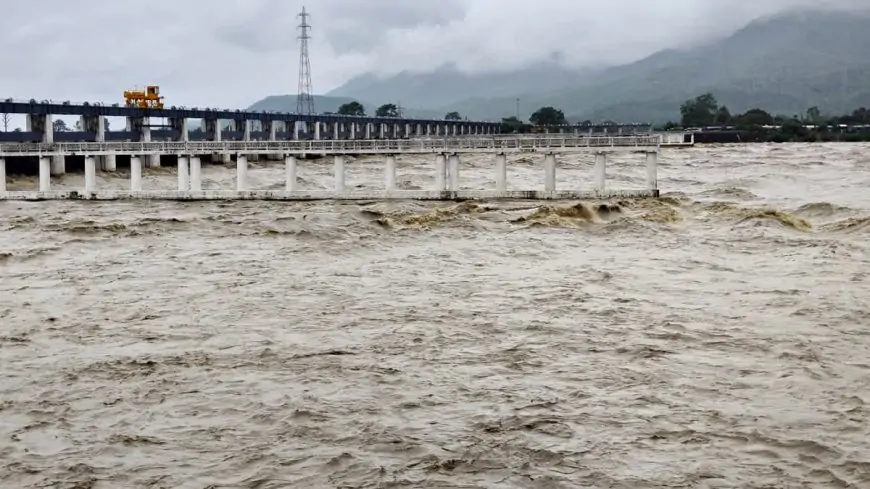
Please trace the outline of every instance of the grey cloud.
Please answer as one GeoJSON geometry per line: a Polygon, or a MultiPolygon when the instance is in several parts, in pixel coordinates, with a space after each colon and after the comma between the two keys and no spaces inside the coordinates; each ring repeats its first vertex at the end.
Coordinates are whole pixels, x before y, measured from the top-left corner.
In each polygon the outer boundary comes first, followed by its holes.
{"type": "MultiPolygon", "coordinates": [[[[424,71],[449,62],[468,72],[505,70],[551,58],[571,66],[611,64],[631,61],[658,50],[689,45],[726,34],[754,18],[791,8],[821,5],[818,0],[679,0],[602,2],[598,0],[219,0],[118,0],[110,3],[104,0],[8,0],[0,25],[0,52],[4,52],[4,65],[0,75],[0,97],[119,101],[123,89],[158,82],[171,105],[242,107],[267,94],[295,92],[298,61],[296,16],[304,2],[312,15],[312,68],[315,91],[325,92],[355,75],[369,71],[388,74],[403,70],[424,71]]],[[[865,7],[867,0],[830,0],[825,6],[848,8],[865,7]]]]}
{"type": "MultiPolygon", "coordinates": [[[[305,6],[311,15],[312,37],[338,55],[353,53],[370,53],[378,47],[388,33],[396,29],[413,29],[437,25],[462,19],[467,3],[460,0],[442,0],[438,2],[362,2],[355,0],[320,0],[305,6]]],[[[289,2],[269,0],[256,3],[248,8],[244,15],[218,33],[219,40],[255,51],[285,50],[289,40],[295,46],[301,2],[289,2]]]]}

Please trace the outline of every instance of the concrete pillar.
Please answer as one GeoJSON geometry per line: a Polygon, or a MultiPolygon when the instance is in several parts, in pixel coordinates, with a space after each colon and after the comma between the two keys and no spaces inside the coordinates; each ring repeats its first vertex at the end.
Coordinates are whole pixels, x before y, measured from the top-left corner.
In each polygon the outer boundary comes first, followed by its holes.
{"type": "Polygon", "coordinates": [[[52,157],[51,172],[52,175],[61,175],[65,174],[65,155],[57,155],[52,157]]]}
{"type": "Polygon", "coordinates": [[[546,153],[544,162],[545,182],[545,191],[551,192],[556,190],[556,158],[554,153],[546,153]]]}
{"type": "Polygon", "coordinates": [[[272,141],[277,141],[277,132],[278,122],[276,121],[273,121],[269,122],[269,140],[272,141]]]}
{"type": "Polygon", "coordinates": [[[350,125],[350,139],[355,140],[356,138],[356,129],[357,123],[353,121],[350,125]]]}
{"type": "Polygon", "coordinates": [[[366,123],[365,128],[365,138],[366,140],[370,140],[372,136],[371,137],[372,131],[372,124],[370,123],[366,123]]]}
{"type": "Polygon", "coordinates": [[[459,191],[459,174],[460,158],[458,154],[453,154],[448,157],[448,174],[449,190],[454,191],[459,191]]]}
{"type": "Polygon", "coordinates": [[[50,175],[51,157],[39,157],[39,192],[48,192],[50,189],[50,175]]]}
{"type": "Polygon", "coordinates": [[[44,117],[44,124],[45,128],[44,138],[43,142],[48,143],[54,143],[54,135],[52,115],[47,113],[44,117]]]}
{"type": "Polygon", "coordinates": [[[237,191],[243,191],[247,190],[247,173],[248,167],[247,160],[247,156],[239,154],[237,157],[237,191]]]}
{"type": "MultiPolygon", "coordinates": [[[[181,142],[185,142],[189,141],[189,136],[188,123],[187,119],[182,117],[182,118],[169,118],[169,124],[173,130],[178,130],[178,135],[176,140],[181,142]]],[[[207,130],[204,126],[202,130],[207,130]]]]}
{"type": "Polygon", "coordinates": [[[496,190],[500,192],[505,192],[507,189],[507,175],[506,154],[497,154],[495,162],[496,172],[495,181],[496,179],[496,190]]]}
{"type": "Polygon", "coordinates": [[[446,161],[446,156],[443,154],[437,154],[435,162],[435,184],[436,190],[441,191],[446,190],[446,178],[447,174],[446,161]]]}
{"type": "Polygon", "coordinates": [[[179,156],[177,160],[177,171],[178,187],[178,191],[188,191],[190,188],[190,184],[189,161],[188,157],[184,156],[179,156]]]}
{"type": "Polygon", "coordinates": [[[398,139],[399,135],[399,127],[400,127],[398,123],[395,123],[391,125],[393,126],[392,133],[392,138],[394,139],[398,139]]]}
{"type": "Polygon", "coordinates": [[[109,172],[116,172],[117,166],[116,155],[113,154],[109,155],[104,155],[101,159],[101,170],[109,172]]]}
{"type": "Polygon", "coordinates": [[[607,154],[603,152],[600,152],[595,154],[595,170],[594,168],[596,190],[604,191],[606,187],[606,168],[607,154]]]}
{"type": "Polygon", "coordinates": [[[198,156],[192,156],[189,161],[190,181],[190,191],[201,191],[202,189],[201,162],[201,158],[198,156]]]}
{"type": "Polygon", "coordinates": [[[26,131],[30,132],[32,131],[42,133],[41,142],[46,143],[54,143],[54,135],[52,115],[32,114],[28,114],[26,117],[26,131]]]}
{"type": "Polygon", "coordinates": [[[286,191],[291,192],[297,190],[297,164],[295,156],[291,155],[288,155],[284,157],[285,163],[285,187],[286,191]]]}
{"type": "Polygon", "coordinates": [[[7,192],[6,171],[6,164],[5,159],[0,158],[0,192],[7,192]]]}
{"type": "Polygon", "coordinates": [[[90,156],[85,157],[85,182],[84,193],[91,193],[96,191],[96,157],[90,156]]]}
{"type": "Polygon", "coordinates": [[[391,191],[396,189],[396,157],[392,155],[387,155],[385,163],[385,190],[391,191]]]}
{"type": "Polygon", "coordinates": [[[647,184],[647,188],[650,190],[658,190],[657,179],[657,162],[658,152],[646,152],[646,162],[647,184]]]}
{"type": "MultiPolygon", "coordinates": [[[[150,127],[146,126],[150,123],[147,117],[139,120],[138,124],[140,128],[140,142],[151,142],[151,134],[150,127]]],[[[145,156],[146,160],[146,166],[152,168],[156,168],[160,167],[160,154],[148,154],[145,156]]]]}
{"type": "Polygon", "coordinates": [[[320,122],[314,122],[314,139],[319,141],[320,137],[320,126],[321,126],[320,122]]]}
{"type": "Polygon", "coordinates": [[[250,120],[244,120],[243,123],[243,141],[250,141],[251,139],[251,131],[252,121],[250,120]]]}
{"type": "Polygon", "coordinates": [[[212,139],[214,141],[219,141],[220,133],[220,121],[215,119],[202,119],[201,124],[204,132],[210,132],[213,134],[212,139]]]}
{"type": "Polygon", "coordinates": [[[339,138],[339,124],[337,123],[333,123],[333,140],[338,140],[339,138]]]}
{"type": "Polygon", "coordinates": [[[137,192],[142,190],[142,162],[140,156],[132,156],[130,164],[131,172],[130,170],[131,178],[131,191],[137,192]]]}
{"type": "Polygon", "coordinates": [[[379,138],[381,139],[385,139],[386,137],[386,124],[382,123],[379,124],[380,128],[380,133],[379,138]]]}
{"type": "Polygon", "coordinates": [[[151,142],[151,128],[146,124],[150,124],[150,118],[141,118],[140,135],[140,141],[145,142],[151,142]]]}
{"type": "Polygon", "coordinates": [[[334,158],[334,170],[335,190],[338,194],[344,192],[345,184],[345,164],[343,155],[336,155],[334,158]]]}

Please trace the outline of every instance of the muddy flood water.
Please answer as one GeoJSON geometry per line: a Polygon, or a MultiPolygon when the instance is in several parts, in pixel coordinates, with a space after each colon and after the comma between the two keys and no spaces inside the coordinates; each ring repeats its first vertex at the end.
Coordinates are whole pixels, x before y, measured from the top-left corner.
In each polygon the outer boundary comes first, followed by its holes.
{"type": "MultiPolygon", "coordinates": [[[[0,487],[7,488],[459,488],[870,488],[870,147],[866,144],[712,146],[662,152],[659,175],[663,198],[600,202],[340,203],[0,202],[0,487]]],[[[643,157],[627,155],[612,159],[608,169],[612,189],[644,186],[643,157]]],[[[544,181],[541,160],[509,156],[509,186],[535,189],[544,181]]],[[[562,156],[559,187],[587,187],[592,181],[592,157],[562,156]]],[[[432,186],[431,158],[400,158],[398,183],[405,188],[432,186]]],[[[382,181],[380,161],[348,161],[348,186],[377,187],[382,181]]],[[[463,162],[462,183],[473,189],[492,185],[492,159],[483,156],[463,162]]],[[[248,181],[256,188],[281,188],[284,180],[281,162],[253,162],[248,181]]],[[[299,164],[303,188],[331,188],[331,167],[324,161],[299,164]]],[[[203,166],[204,188],[234,188],[235,169],[230,166],[203,166]]],[[[173,188],[174,168],[146,170],[144,188],[173,188]]],[[[126,188],[126,174],[99,174],[101,187],[126,188]]],[[[53,188],[82,187],[81,173],[53,180],[53,188]]],[[[10,177],[10,189],[35,188],[35,177],[10,177]]]]}

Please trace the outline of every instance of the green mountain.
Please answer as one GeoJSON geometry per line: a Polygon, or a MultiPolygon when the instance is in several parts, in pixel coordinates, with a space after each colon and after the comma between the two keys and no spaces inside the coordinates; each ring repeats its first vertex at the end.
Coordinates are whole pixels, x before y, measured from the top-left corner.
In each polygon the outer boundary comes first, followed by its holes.
{"type": "Polygon", "coordinates": [[[802,113],[810,106],[818,106],[823,112],[838,113],[870,105],[870,56],[870,16],[865,12],[804,10],[756,20],[726,38],[687,50],[666,50],[630,64],[603,69],[579,71],[564,68],[552,61],[509,73],[478,75],[463,74],[448,65],[428,74],[403,73],[382,80],[370,74],[355,78],[329,94],[383,102],[400,100],[403,104],[431,109],[440,114],[455,110],[472,119],[495,120],[516,114],[518,97],[522,118],[544,105],[557,106],[573,120],[636,122],[661,122],[678,119],[680,103],[709,90],[734,113],[756,107],[788,115],[802,113]]]}

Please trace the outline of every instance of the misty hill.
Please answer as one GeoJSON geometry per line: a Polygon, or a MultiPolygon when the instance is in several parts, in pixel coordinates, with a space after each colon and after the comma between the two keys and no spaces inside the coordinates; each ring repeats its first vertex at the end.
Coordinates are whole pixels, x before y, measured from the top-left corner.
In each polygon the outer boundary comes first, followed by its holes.
{"type": "MultiPolygon", "coordinates": [[[[259,111],[264,110],[268,111],[295,112],[297,107],[297,99],[296,95],[273,95],[258,101],[247,108],[250,110],[259,111]]],[[[334,97],[314,95],[314,107],[317,112],[334,112],[343,104],[352,101],[353,99],[341,97],[334,97]]]]}
{"type": "Polygon", "coordinates": [[[758,106],[775,113],[788,114],[803,113],[807,107],[817,105],[825,112],[846,112],[860,106],[870,106],[870,56],[870,17],[865,13],[825,11],[800,11],[754,21],[725,39],[688,50],[666,50],[634,63],[596,71],[573,71],[549,62],[505,74],[465,75],[448,66],[427,74],[404,73],[383,79],[370,75],[355,78],[332,92],[332,96],[354,97],[377,102],[400,101],[405,105],[434,109],[437,115],[456,109],[464,116],[476,119],[496,119],[516,114],[516,97],[521,98],[521,116],[526,117],[540,106],[551,105],[561,108],[572,120],[662,121],[678,119],[679,105],[685,100],[709,90],[734,113],[758,106]]]}
{"type": "MultiPolygon", "coordinates": [[[[317,113],[330,112],[336,112],[341,105],[353,101],[358,101],[364,105],[367,115],[373,115],[377,109],[381,104],[370,104],[358,99],[348,97],[315,95],[314,100],[314,108],[317,113]]],[[[255,103],[248,108],[249,110],[262,111],[295,112],[297,107],[297,95],[273,95],[265,98],[255,103]]],[[[404,116],[410,118],[433,119],[442,119],[446,113],[441,111],[433,110],[403,108],[403,112],[404,116]]]]}
{"type": "Polygon", "coordinates": [[[789,115],[804,112],[808,107],[818,106],[824,111],[841,113],[870,103],[870,88],[866,84],[870,71],[870,59],[866,55],[870,46],[870,16],[863,14],[832,12],[798,12],[754,22],[724,40],[683,52],[670,51],[657,54],[633,64],[609,69],[575,88],[541,97],[578,118],[630,120],[639,116],[658,121],[677,118],[679,102],[709,90],[735,113],[760,106],[771,112],[789,115]]]}
{"type": "Polygon", "coordinates": [[[514,100],[507,106],[515,108],[517,95],[525,93],[545,93],[568,87],[577,82],[578,78],[593,70],[580,71],[567,69],[554,62],[542,62],[522,69],[506,73],[494,73],[475,75],[462,73],[454,65],[445,65],[429,73],[402,72],[394,76],[382,79],[372,73],[356,77],[328,93],[329,96],[356,98],[362,100],[370,100],[379,104],[391,102],[415,107],[438,108],[438,113],[461,109],[455,103],[466,98],[478,98],[509,97],[514,100]]]}

